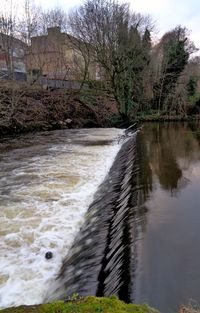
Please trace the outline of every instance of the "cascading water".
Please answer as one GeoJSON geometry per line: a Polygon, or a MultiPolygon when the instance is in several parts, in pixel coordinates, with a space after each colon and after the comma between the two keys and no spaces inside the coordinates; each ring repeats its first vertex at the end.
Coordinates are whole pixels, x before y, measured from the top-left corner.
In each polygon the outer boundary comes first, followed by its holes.
{"type": "Polygon", "coordinates": [[[90,295],[106,296],[117,295],[122,299],[130,302],[133,282],[131,278],[136,260],[136,251],[135,245],[137,238],[137,233],[138,223],[137,219],[140,199],[139,180],[139,172],[137,156],[136,139],[137,134],[133,134],[123,145],[114,162],[105,180],[98,189],[93,202],[90,206],[87,214],[85,222],[70,251],[64,260],[60,271],[56,279],[49,288],[45,301],[49,301],[61,299],[65,299],[74,293],[78,293],[83,296],[90,295]]]}
{"type": "Polygon", "coordinates": [[[127,139],[122,146],[115,140],[122,131],[111,129],[71,130],[51,132],[22,136],[16,139],[0,140],[0,291],[0,306],[9,306],[23,304],[30,304],[68,297],[74,292],[84,295],[94,294],[105,295],[117,294],[121,299],[132,302],[147,303],[163,312],[176,312],[182,303],[187,303],[192,298],[198,301],[200,281],[198,273],[200,257],[198,247],[200,232],[199,224],[200,212],[199,208],[200,198],[199,188],[200,182],[200,140],[198,123],[168,123],[164,124],[152,123],[144,125],[141,133],[127,139]],[[45,260],[45,254],[48,250],[53,253],[53,259],[45,260]]]}
{"type": "Polygon", "coordinates": [[[95,129],[87,130],[70,130],[58,131],[22,136],[16,139],[9,139],[0,142],[0,244],[0,307],[16,306],[22,304],[34,304],[42,302],[50,283],[59,270],[63,257],[67,254],[74,239],[84,220],[84,216],[93,198],[94,193],[107,174],[120,147],[116,139],[123,131],[115,129],[95,129]],[[53,253],[53,258],[49,260],[45,259],[45,254],[48,250],[53,253]]]}

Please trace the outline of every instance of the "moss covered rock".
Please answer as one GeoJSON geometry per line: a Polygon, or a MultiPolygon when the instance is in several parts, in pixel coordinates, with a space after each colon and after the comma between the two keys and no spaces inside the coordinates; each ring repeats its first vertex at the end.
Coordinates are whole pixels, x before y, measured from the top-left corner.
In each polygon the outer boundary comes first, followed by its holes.
{"type": "Polygon", "coordinates": [[[82,299],[71,301],[63,302],[65,301],[59,301],[54,303],[37,305],[31,306],[23,306],[11,308],[0,310],[1,313],[91,313],[95,312],[108,313],[127,313],[125,312],[134,313],[157,313],[157,311],[153,309],[146,305],[126,304],[115,297],[107,298],[99,298],[91,296],[92,297],[87,297],[82,299]]]}

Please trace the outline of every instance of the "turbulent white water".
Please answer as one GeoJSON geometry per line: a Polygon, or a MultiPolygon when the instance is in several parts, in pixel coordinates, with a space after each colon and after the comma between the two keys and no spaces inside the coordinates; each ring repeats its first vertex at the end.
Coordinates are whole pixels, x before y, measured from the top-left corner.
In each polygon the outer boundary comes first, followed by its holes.
{"type": "Polygon", "coordinates": [[[63,257],[67,254],[73,240],[84,220],[84,216],[98,186],[104,179],[120,147],[116,140],[109,142],[117,137],[122,131],[115,129],[90,129],[92,130],[58,131],[32,136],[28,135],[21,138],[5,142],[1,145],[0,160],[0,307],[16,306],[22,304],[36,304],[42,302],[47,288],[58,271],[63,257]],[[49,250],[53,252],[53,259],[45,260],[45,253],[49,250]]]}

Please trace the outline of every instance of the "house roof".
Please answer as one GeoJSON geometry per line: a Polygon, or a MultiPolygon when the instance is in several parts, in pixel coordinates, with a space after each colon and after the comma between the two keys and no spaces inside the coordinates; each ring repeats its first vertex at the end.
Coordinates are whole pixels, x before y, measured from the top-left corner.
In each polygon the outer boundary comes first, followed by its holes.
{"type": "Polygon", "coordinates": [[[7,40],[14,41],[12,42],[16,45],[18,45],[25,49],[26,47],[27,49],[27,44],[24,43],[24,42],[13,36],[8,35],[1,32],[0,33],[0,40],[4,41],[7,40]]]}

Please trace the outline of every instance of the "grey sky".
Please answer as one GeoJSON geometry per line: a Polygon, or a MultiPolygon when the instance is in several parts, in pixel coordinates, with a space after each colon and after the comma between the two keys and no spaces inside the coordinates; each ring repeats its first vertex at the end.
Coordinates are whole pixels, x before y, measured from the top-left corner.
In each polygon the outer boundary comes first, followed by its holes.
{"type": "MultiPolygon", "coordinates": [[[[157,28],[159,31],[157,35],[160,38],[164,32],[173,28],[178,25],[186,26],[191,32],[190,38],[194,41],[195,44],[200,50],[200,0],[118,0],[124,2],[129,2],[131,6],[132,10],[143,13],[151,15],[156,22],[157,28]]],[[[69,11],[72,8],[79,5],[85,1],[83,0],[35,0],[36,4],[40,4],[44,9],[52,8],[56,6],[62,7],[65,11],[69,11]]],[[[24,0],[16,0],[17,6],[20,12],[20,7],[22,7],[24,3],[24,0]]],[[[7,3],[12,0],[1,0],[1,5],[3,1],[7,3]]],[[[3,7],[0,6],[0,12],[3,7]]]]}
{"type": "MultiPolygon", "coordinates": [[[[134,0],[126,1],[124,2],[129,2],[133,10],[138,12],[150,14],[157,23],[157,27],[159,31],[158,35],[161,36],[164,32],[173,28],[178,25],[186,26],[191,32],[190,38],[194,41],[196,46],[200,49],[200,31],[199,33],[200,25],[200,0],[134,0]]],[[[75,6],[79,5],[84,2],[80,0],[42,0],[38,0],[41,5],[45,8],[52,7],[56,5],[63,7],[67,11],[75,6]]]]}

